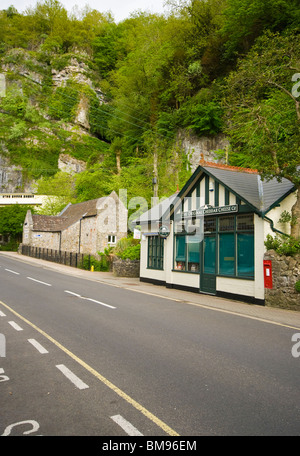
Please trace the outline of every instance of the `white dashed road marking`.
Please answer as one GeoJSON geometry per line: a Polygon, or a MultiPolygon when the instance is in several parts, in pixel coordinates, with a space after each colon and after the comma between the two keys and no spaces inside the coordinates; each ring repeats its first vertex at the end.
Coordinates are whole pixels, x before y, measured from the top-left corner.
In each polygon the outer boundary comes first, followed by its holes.
{"type": "Polygon", "coordinates": [[[64,365],[63,364],[55,366],[79,389],[85,389],[90,387],[86,384],[80,379],[64,365]]]}
{"type": "Polygon", "coordinates": [[[114,415],[116,416],[111,416],[111,419],[115,422],[130,436],[143,436],[143,434],[138,431],[131,423],[126,420],[120,415],[114,415]]]}
{"type": "Polygon", "coordinates": [[[45,354],[49,352],[38,342],[34,339],[28,339],[28,343],[29,341],[41,354],[45,354]]]}
{"type": "Polygon", "coordinates": [[[27,277],[27,279],[31,280],[38,283],[51,287],[52,285],[48,283],[41,281],[38,280],[30,277],[27,277]]]}
{"type": "Polygon", "coordinates": [[[8,323],[16,330],[18,331],[22,331],[24,329],[22,328],[18,325],[18,324],[13,321],[9,321],[8,323]]]}
{"type": "Polygon", "coordinates": [[[5,269],[6,271],[17,275],[19,275],[21,274],[17,272],[9,269],[5,269]]]}
{"type": "Polygon", "coordinates": [[[68,290],[65,290],[65,293],[67,293],[77,297],[81,299],[93,302],[101,305],[112,309],[116,309],[116,307],[112,306],[102,302],[96,300],[91,298],[84,297],[76,293],[72,292],[68,290]]]}

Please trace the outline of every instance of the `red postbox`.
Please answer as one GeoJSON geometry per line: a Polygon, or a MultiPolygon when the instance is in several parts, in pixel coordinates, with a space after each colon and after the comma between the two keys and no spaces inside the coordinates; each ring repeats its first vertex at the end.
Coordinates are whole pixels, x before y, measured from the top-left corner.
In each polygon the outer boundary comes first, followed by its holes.
{"type": "Polygon", "coordinates": [[[272,261],[270,260],[264,260],[264,287],[267,288],[272,289],[273,285],[272,280],[272,261]]]}

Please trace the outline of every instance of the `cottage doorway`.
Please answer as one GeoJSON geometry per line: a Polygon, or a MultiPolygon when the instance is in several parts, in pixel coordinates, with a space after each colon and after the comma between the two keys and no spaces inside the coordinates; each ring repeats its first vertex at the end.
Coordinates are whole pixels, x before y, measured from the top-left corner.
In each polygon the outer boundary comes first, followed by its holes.
{"type": "Polygon", "coordinates": [[[211,235],[209,236],[205,236],[201,243],[200,250],[200,257],[201,261],[200,270],[200,292],[212,294],[216,295],[216,235],[211,235]]]}

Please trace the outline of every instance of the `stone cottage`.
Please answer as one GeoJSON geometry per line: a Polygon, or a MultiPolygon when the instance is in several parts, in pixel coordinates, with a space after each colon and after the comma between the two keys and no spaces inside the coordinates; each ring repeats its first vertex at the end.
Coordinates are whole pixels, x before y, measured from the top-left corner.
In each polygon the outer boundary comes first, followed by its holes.
{"type": "Polygon", "coordinates": [[[127,236],[127,209],[121,201],[115,191],[108,196],[76,204],[69,204],[56,216],[49,216],[32,214],[30,210],[27,212],[23,227],[23,245],[72,252],[90,254],[96,254],[111,245],[115,245],[120,238],[127,236]]]}

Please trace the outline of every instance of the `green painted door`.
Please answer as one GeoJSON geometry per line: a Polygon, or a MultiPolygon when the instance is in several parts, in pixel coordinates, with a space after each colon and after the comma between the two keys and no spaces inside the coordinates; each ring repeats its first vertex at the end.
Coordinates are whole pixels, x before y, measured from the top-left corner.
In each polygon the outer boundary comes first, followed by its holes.
{"type": "Polygon", "coordinates": [[[200,292],[208,293],[212,294],[216,294],[216,235],[212,236],[205,236],[201,244],[201,261],[200,284],[200,292]]]}

